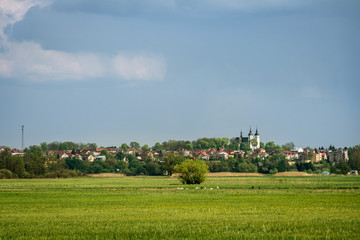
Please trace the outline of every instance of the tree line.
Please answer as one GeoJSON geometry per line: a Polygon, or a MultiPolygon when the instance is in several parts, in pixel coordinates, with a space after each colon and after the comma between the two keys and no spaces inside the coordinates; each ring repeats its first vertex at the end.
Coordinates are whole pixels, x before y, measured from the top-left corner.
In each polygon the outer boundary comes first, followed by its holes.
{"type": "MultiPolygon", "coordinates": [[[[172,175],[176,166],[183,162],[188,158],[173,153],[160,155],[154,158],[145,155],[141,156],[141,161],[136,157],[140,157],[132,154],[126,154],[120,151],[114,156],[103,150],[100,155],[106,156],[106,160],[97,160],[90,162],[81,160],[76,157],[69,157],[64,159],[60,159],[55,155],[44,155],[42,147],[38,146],[31,146],[25,150],[23,156],[13,155],[9,148],[0,153],[0,178],[22,178],[45,177],[71,177],[80,176],[93,173],[101,173],[118,172],[127,175],[172,175]]],[[[210,172],[241,172],[250,173],[255,172],[269,174],[288,171],[305,171],[309,173],[320,173],[323,171],[340,174],[345,174],[352,169],[360,169],[360,146],[349,147],[349,162],[341,160],[336,163],[331,163],[324,161],[314,164],[310,162],[298,162],[292,165],[288,164],[283,154],[275,153],[264,159],[247,155],[243,156],[235,154],[234,158],[222,159],[215,161],[204,161],[208,166],[210,172]]]]}

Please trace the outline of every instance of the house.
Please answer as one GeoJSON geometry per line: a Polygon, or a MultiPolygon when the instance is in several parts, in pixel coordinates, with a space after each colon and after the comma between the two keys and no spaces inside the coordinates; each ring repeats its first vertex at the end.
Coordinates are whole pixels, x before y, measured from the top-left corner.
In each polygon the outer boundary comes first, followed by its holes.
{"type": "Polygon", "coordinates": [[[101,160],[105,161],[106,160],[106,156],[100,155],[101,156],[97,156],[96,159],[97,160],[101,160]]]}
{"type": "Polygon", "coordinates": [[[282,150],[282,154],[284,154],[286,159],[289,160],[295,159],[299,158],[299,156],[297,152],[289,151],[284,150],[283,152],[282,150]]]}
{"type": "Polygon", "coordinates": [[[24,154],[23,150],[20,150],[15,149],[11,150],[11,152],[12,155],[24,156],[24,154]]]}
{"type": "Polygon", "coordinates": [[[92,155],[85,155],[81,158],[85,161],[92,162],[95,160],[95,157],[92,155]]]}
{"type": "Polygon", "coordinates": [[[221,152],[220,153],[219,151],[218,156],[223,159],[228,159],[229,155],[227,152],[223,151],[221,152]]]}
{"type": "Polygon", "coordinates": [[[262,148],[258,148],[254,151],[257,153],[266,153],[266,150],[262,148]]]}
{"type": "Polygon", "coordinates": [[[268,153],[264,152],[260,152],[260,154],[259,152],[257,156],[261,158],[262,159],[264,159],[268,157],[270,155],[268,153]]]}
{"type": "Polygon", "coordinates": [[[328,154],[329,156],[329,162],[339,162],[342,158],[346,163],[349,159],[348,155],[348,151],[345,147],[345,149],[339,149],[332,151],[330,150],[328,154]]]}
{"type": "Polygon", "coordinates": [[[202,151],[200,151],[197,156],[198,159],[207,160],[209,160],[209,156],[206,152],[202,151]]]}
{"type": "Polygon", "coordinates": [[[71,155],[65,152],[58,152],[58,158],[60,159],[64,159],[69,157],[71,155]]]}
{"type": "Polygon", "coordinates": [[[213,148],[210,148],[206,150],[206,153],[209,155],[213,155],[217,153],[217,150],[213,148]]]}

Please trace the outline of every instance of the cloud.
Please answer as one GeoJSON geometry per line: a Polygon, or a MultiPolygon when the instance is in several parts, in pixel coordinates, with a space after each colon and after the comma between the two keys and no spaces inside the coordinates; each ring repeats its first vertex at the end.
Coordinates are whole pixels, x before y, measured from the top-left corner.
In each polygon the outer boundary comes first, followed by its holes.
{"type": "Polygon", "coordinates": [[[105,56],[100,54],[90,53],[73,53],[43,49],[40,44],[31,41],[23,42],[13,42],[9,41],[5,29],[22,20],[30,8],[37,6],[42,7],[51,3],[50,1],[32,0],[26,0],[22,1],[16,0],[2,0],[0,7],[0,41],[1,46],[0,51],[0,77],[12,79],[20,79],[30,81],[50,81],[73,80],[83,80],[101,78],[105,78],[125,80],[147,80],[154,81],[163,79],[166,72],[166,63],[164,59],[159,56],[139,54],[131,55],[121,54],[114,56],[105,56]]]}
{"type": "Polygon", "coordinates": [[[43,7],[50,4],[52,2],[48,0],[28,0],[24,1],[8,0],[1,0],[0,9],[0,37],[5,38],[6,38],[6,34],[4,32],[5,28],[14,24],[22,20],[29,9],[35,6],[43,7]]]}
{"type": "Polygon", "coordinates": [[[134,56],[118,55],[114,57],[103,56],[98,54],[88,53],[69,53],[51,50],[44,50],[38,43],[32,42],[22,42],[20,43],[6,43],[7,48],[5,53],[0,54],[0,77],[29,80],[32,81],[48,81],[71,80],[83,80],[95,78],[107,78],[129,80],[162,80],[166,72],[166,64],[163,58],[156,56],[136,55],[134,56]]]}
{"type": "Polygon", "coordinates": [[[312,4],[312,0],[135,0],[131,1],[125,0],[111,0],[99,1],[77,0],[62,0],[56,2],[53,6],[54,9],[62,11],[87,12],[102,14],[123,15],[145,15],[152,14],[169,16],[188,14],[206,14],[210,12],[240,12],[287,9],[297,8],[306,5],[312,4]]]}

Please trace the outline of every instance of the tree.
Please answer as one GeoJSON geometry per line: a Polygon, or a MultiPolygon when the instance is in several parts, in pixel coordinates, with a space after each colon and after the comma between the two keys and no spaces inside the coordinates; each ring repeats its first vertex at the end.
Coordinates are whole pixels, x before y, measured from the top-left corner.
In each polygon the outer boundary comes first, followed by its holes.
{"type": "Polygon", "coordinates": [[[115,157],[117,160],[124,160],[125,156],[125,154],[124,153],[120,151],[120,152],[117,153],[115,157]]]}
{"type": "Polygon", "coordinates": [[[137,142],[131,142],[130,144],[130,148],[140,149],[140,144],[137,142]]]}
{"type": "Polygon", "coordinates": [[[251,150],[249,144],[250,143],[245,142],[241,142],[240,146],[240,150],[247,151],[251,150]]]}
{"type": "Polygon", "coordinates": [[[31,150],[26,152],[23,159],[24,159],[25,167],[26,171],[29,172],[29,173],[37,176],[41,176],[45,174],[45,164],[46,160],[45,156],[43,156],[41,152],[41,148],[39,146],[40,150],[40,154],[39,151],[38,153],[36,148],[33,149],[31,149],[35,151],[33,153],[31,150]]]}
{"type": "Polygon", "coordinates": [[[193,150],[193,145],[189,143],[189,145],[188,143],[185,147],[186,150],[193,150]]]}
{"type": "Polygon", "coordinates": [[[274,151],[275,149],[275,143],[272,141],[268,142],[265,144],[265,149],[267,153],[270,153],[274,151]]]}
{"type": "Polygon", "coordinates": [[[149,151],[150,149],[148,145],[146,144],[142,146],[142,150],[145,151],[149,151]]]}
{"type": "Polygon", "coordinates": [[[360,145],[359,145],[349,148],[348,153],[349,151],[349,164],[351,168],[351,169],[356,170],[360,170],[360,145]]]}
{"type": "Polygon", "coordinates": [[[100,153],[101,156],[105,156],[107,160],[108,159],[113,157],[108,153],[108,151],[104,149],[103,149],[100,153]]]}
{"type": "Polygon", "coordinates": [[[291,151],[295,146],[296,145],[292,142],[288,142],[290,143],[284,143],[286,144],[282,145],[282,147],[284,150],[291,151]]]}
{"type": "Polygon", "coordinates": [[[174,170],[178,173],[179,173],[179,180],[184,184],[199,184],[206,180],[206,174],[208,171],[208,167],[205,162],[197,159],[193,160],[192,159],[188,159],[186,160],[180,164],[175,166],[174,170]]]}
{"type": "Polygon", "coordinates": [[[237,167],[238,172],[250,173],[257,172],[257,168],[254,164],[250,163],[242,162],[243,163],[239,163],[237,167]]]}
{"type": "Polygon", "coordinates": [[[154,150],[159,150],[163,149],[162,145],[158,142],[156,143],[155,144],[152,148],[154,150]]]}
{"type": "Polygon", "coordinates": [[[89,143],[87,144],[89,149],[95,150],[97,148],[97,144],[95,143],[89,143]]]}
{"type": "Polygon", "coordinates": [[[146,171],[148,175],[161,175],[161,170],[159,164],[155,162],[153,162],[150,160],[146,162],[144,168],[145,166],[146,171]]]}
{"type": "Polygon", "coordinates": [[[267,153],[275,152],[279,152],[282,151],[282,147],[279,145],[277,145],[272,141],[269,142],[265,144],[265,149],[267,153]]]}
{"type": "Polygon", "coordinates": [[[228,148],[231,150],[238,150],[239,148],[239,144],[238,140],[237,140],[234,138],[232,138],[231,140],[230,138],[230,142],[228,148]]]}
{"type": "Polygon", "coordinates": [[[161,168],[163,172],[167,173],[168,176],[171,176],[174,172],[174,167],[184,161],[184,159],[182,156],[173,154],[168,154],[167,156],[163,157],[162,164],[161,163],[161,168]]]}
{"type": "Polygon", "coordinates": [[[120,148],[125,150],[126,149],[130,148],[129,147],[126,143],[123,143],[120,148]]]}
{"type": "Polygon", "coordinates": [[[250,142],[251,146],[256,147],[258,143],[258,141],[254,138],[255,139],[251,139],[250,142]]]}
{"type": "Polygon", "coordinates": [[[278,163],[278,164],[277,168],[279,172],[285,172],[286,170],[286,164],[284,159],[281,159],[278,163]]]}
{"type": "Polygon", "coordinates": [[[44,142],[40,144],[40,148],[41,147],[43,152],[48,152],[48,144],[45,142],[44,142]]]}

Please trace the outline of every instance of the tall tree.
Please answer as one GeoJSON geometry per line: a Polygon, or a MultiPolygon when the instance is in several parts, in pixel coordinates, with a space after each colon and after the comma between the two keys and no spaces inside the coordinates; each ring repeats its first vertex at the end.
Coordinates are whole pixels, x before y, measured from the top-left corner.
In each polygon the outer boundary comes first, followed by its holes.
{"type": "Polygon", "coordinates": [[[360,145],[359,145],[349,148],[348,153],[349,151],[349,164],[351,168],[351,169],[356,170],[360,170],[360,145]]]}
{"type": "Polygon", "coordinates": [[[131,142],[130,145],[131,148],[140,149],[140,144],[137,142],[131,142]]]}
{"type": "Polygon", "coordinates": [[[295,146],[296,145],[292,142],[288,142],[290,143],[285,143],[282,147],[284,150],[291,151],[295,146]]]}
{"type": "Polygon", "coordinates": [[[150,149],[148,145],[146,144],[144,145],[143,145],[141,149],[144,151],[149,151],[150,149]]]}
{"type": "Polygon", "coordinates": [[[129,146],[125,143],[123,143],[120,148],[124,150],[129,148],[129,146]]]}
{"type": "Polygon", "coordinates": [[[182,156],[173,154],[168,154],[167,156],[163,157],[163,159],[161,165],[161,169],[169,176],[171,176],[174,172],[174,168],[176,165],[181,163],[184,159],[182,156]]]}

